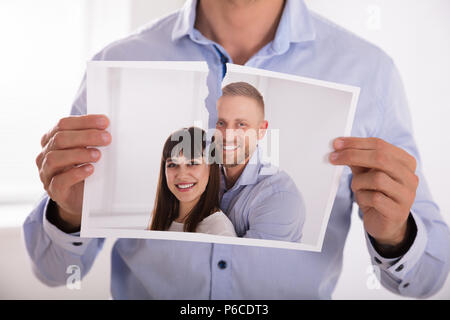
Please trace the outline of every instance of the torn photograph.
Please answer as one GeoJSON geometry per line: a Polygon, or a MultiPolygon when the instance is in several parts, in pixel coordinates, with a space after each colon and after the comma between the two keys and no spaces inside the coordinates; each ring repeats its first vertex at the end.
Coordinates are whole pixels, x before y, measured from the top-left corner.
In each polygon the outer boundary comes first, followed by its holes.
{"type": "Polygon", "coordinates": [[[90,61],[87,70],[87,114],[106,114],[110,121],[111,144],[101,148],[103,158],[95,164],[95,172],[85,180],[81,229],[81,237],[101,237],[182,240],[315,251],[321,251],[322,245],[343,167],[331,165],[328,160],[332,139],[350,135],[359,93],[357,87],[231,64],[227,64],[219,94],[208,85],[209,70],[206,62],[160,61],[90,61]]]}

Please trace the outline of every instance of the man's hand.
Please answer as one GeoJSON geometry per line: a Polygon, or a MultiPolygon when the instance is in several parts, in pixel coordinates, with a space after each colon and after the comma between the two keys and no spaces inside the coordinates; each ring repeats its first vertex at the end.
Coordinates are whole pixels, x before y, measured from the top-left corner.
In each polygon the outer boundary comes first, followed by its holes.
{"type": "Polygon", "coordinates": [[[355,195],[355,199],[363,213],[363,219],[365,230],[381,246],[395,247],[401,244],[407,236],[408,225],[407,223],[411,208],[414,201],[419,180],[416,174],[416,159],[403,150],[377,138],[360,138],[347,137],[334,139],[333,146],[335,151],[330,154],[330,162],[335,165],[346,165],[351,168],[353,177],[351,188],[355,195]]]}
{"type": "Polygon", "coordinates": [[[108,145],[111,141],[111,135],[105,130],[109,124],[108,118],[103,115],[86,115],[82,116],[73,116],[61,119],[56,126],[43,136],[41,140],[42,150],[36,158],[36,164],[39,170],[39,175],[45,189],[50,197],[57,205],[58,216],[56,220],[61,221],[66,229],[75,229],[80,227],[84,184],[84,180],[93,173],[93,165],[88,163],[98,161],[101,155],[98,149],[89,147],[108,145]]]}

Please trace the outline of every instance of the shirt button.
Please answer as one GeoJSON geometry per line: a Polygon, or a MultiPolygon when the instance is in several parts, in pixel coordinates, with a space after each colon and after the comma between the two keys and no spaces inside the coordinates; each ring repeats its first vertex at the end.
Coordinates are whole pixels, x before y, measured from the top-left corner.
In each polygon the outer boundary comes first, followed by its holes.
{"type": "Polygon", "coordinates": [[[381,261],[376,257],[374,257],[374,261],[378,264],[381,264],[381,261]]]}
{"type": "Polygon", "coordinates": [[[80,242],[73,242],[72,245],[76,246],[80,246],[84,243],[80,242]]]}
{"type": "Polygon", "coordinates": [[[226,261],[222,260],[221,259],[218,263],[218,267],[221,269],[225,269],[227,266],[227,265],[226,261]]]}
{"type": "Polygon", "coordinates": [[[395,270],[397,272],[401,271],[404,267],[404,265],[402,264],[398,266],[395,270]]]}

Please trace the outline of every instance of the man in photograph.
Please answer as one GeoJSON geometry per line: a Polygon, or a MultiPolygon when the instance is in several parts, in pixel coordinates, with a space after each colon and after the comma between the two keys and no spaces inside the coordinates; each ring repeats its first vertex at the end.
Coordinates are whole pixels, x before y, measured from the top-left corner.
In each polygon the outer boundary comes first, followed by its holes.
{"type": "MultiPolygon", "coordinates": [[[[370,262],[378,267],[381,285],[399,295],[424,298],[435,294],[444,284],[450,268],[450,233],[427,186],[414,136],[407,102],[399,73],[391,58],[377,47],[310,11],[302,0],[198,0],[188,0],[183,8],[152,23],[139,32],[110,44],[94,56],[93,60],[206,61],[210,69],[208,105],[215,108],[225,74],[226,62],[361,87],[360,96],[350,137],[335,139],[329,160],[332,165],[345,165],[327,227],[321,253],[241,245],[141,239],[117,239],[111,254],[111,296],[117,299],[330,299],[342,270],[344,246],[350,227],[353,202],[358,203],[364,226],[364,237],[370,262]]],[[[88,273],[104,243],[104,239],[79,237],[84,181],[95,170],[91,162],[101,161],[99,147],[108,145],[113,138],[107,131],[108,119],[101,115],[86,115],[86,83],[85,78],[72,106],[71,116],[62,119],[41,138],[41,151],[36,159],[40,178],[47,193],[24,222],[25,242],[36,276],[48,285],[66,285],[66,270],[71,265],[79,266],[82,278],[88,273]]],[[[143,138],[136,136],[137,143],[143,138]]]]}
{"type": "Polygon", "coordinates": [[[269,163],[263,164],[261,150],[257,143],[265,136],[268,126],[268,122],[265,118],[264,105],[264,99],[256,88],[245,82],[237,82],[229,84],[222,89],[222,95],[217,103],[217,118],[215,139],[217,148],[218,159],[222,164],[222,185],[221,208],[232,221],[238,236],[243,237],[296,242],[300,242],[305,218],[305,207],[303,199],[294,182],[286,172],[274,167],[269,163]]]}

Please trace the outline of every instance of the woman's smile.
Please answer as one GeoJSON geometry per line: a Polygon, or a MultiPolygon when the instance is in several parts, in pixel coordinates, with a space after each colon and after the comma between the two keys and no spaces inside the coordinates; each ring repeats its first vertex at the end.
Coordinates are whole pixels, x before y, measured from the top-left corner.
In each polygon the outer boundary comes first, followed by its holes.
{"type": "Polygon", "coordinates": [[[225,152],[230,151],[234,151],[238,149],[238,145],[225,145],[224,144],[223,149],[225,152]]]}
{"type": "Polygon", "coordinates": [[[178,191],[182,192],[186,192],[192,190],[196,183],[180,183],[175,185],[178,191]]]}

